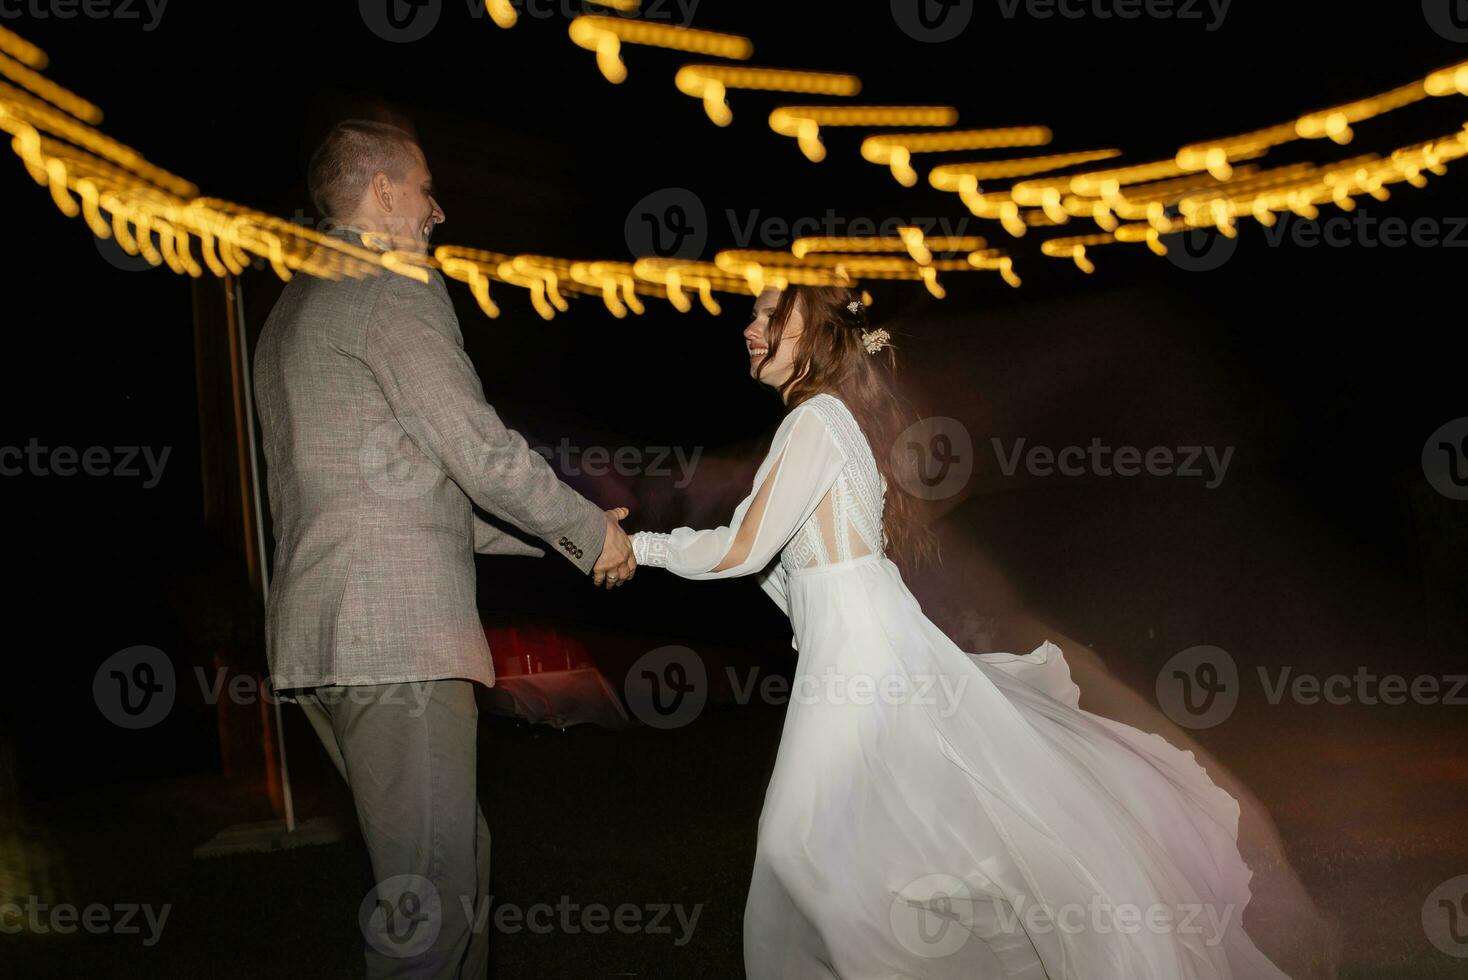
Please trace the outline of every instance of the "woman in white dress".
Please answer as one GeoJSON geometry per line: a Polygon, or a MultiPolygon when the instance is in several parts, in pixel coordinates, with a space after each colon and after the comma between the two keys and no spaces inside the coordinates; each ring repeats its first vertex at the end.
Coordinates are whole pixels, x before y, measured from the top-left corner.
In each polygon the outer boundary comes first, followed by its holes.
{"type": "Polygon", "coordinates": [[[756,858],[744,918],[744,962],[750,978],[934,978],[1056,980],[1288,980],[1247,937],[1241,924],[1251,873],[1237,850],[1238,805],[1193,759],[1161,738],[1084,711],[1060,650],[1048,641],[1028,655],[964,653],[924,615],[893,561],[924,557],[932,540],[915,520],[916,501],[900,488],[892,446],[902,420],[891,382],[893,355],[886,331],[871,330],[857,294],[842,288],[792,287],[762,292],[745,335],[753,377],[777,390],[789,409],[747,496],[724,528],[635,534],[636,560],[693,580],[753,575],[791,620],[798,659],[779,750],[759,821],[756,858]]]}

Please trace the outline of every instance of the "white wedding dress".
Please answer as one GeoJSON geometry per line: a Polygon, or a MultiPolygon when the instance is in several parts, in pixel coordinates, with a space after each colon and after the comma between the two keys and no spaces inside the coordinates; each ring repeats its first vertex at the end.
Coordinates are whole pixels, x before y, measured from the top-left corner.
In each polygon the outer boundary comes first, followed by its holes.
{"type": "Polygon", "coordinates": [[[839,398],[818,394],[787,414],[746,498],[727,527],[634,535],[637,560],[694,580],[753,574],[791,619],[798,658],[779,750],[759,821],[756,858],[744,918],[744,961],[748,978],[1119,980],[1289,980],[1252,943],[1241,925],[1251,874],[1237,850],[1238,805],[1193,759],[1161,738],[1082,710],[1061,651],[1048,641],[1029,654],[965,654],[925,616],[882,547],[883,480],[857,422],[839,398]],[[738,533],[747,522],[758,522],[752,545],[738,533]]]}

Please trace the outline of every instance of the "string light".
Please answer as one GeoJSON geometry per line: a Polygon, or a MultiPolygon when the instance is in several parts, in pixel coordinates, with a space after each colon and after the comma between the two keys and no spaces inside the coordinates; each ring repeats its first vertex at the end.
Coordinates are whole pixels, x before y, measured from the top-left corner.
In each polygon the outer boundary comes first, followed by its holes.
{"type": "Polygon", "coordinates": [[[197,188],[192,184],[151,164],[136,152],[28,94],[5,83],[0,83],[0,100],[12,115],[81,147],[148,182],[185,197],[197,194],[197,188]]]}
{"type": "Polygon", "coordinates": [[[741,89],[824,95],[843,97],[857,95],[861,90],[861,81],[853,75],[777,69],[705,65],[685,65],[675,76],[675,85],[680,92],[702,100],[707,115],[717,126],[726,127],[732,120],[732,112],[726,102],[727,89],[741,89]]]}
{"type": "MultiPolygon", "coordinates": [[[[525,289],[536,312],[548,319],[569,309],[571,296],[597,296],[616,318],[645,313],[642,297],[663,297],[679,311],[691,311],[693,293],[711,314],[721,311],[715,292],[748,293],[795,284],[860,286],[861,280],[920,280],[936,298],[946,296],[939,273],[995,270],[1012,288],[1021,285],[1010,256],[976,236],[928,236],[916,226],[901,226],[895,235],[799,239],[789,252],[727,249],[710,262],[648,257],[632,262],[592,261],[441,246],[430,255],[398,251],[369,235],[361,245],[227,201],[197,197],[197,188],[93,128],[102,111],[38,73],[48,62],[41,50],[0,27],[0,105],[0,126],[26,170],[67,217],[79,217],[98,238],[114,238],[123,250],[183,276],[238,275],[251,265],[266,265],[283,280],[299,272],[328,278],[396,274],[427,282],[435,270],[467,285],[487,317],[500,315],[489,288],[492,281],[525,289]]],[[[1033,176],[1119,156],[1111,149],[937,166],[928,174],[932,187],[957,194],[974,215],[998,221],[1011,235],[1081,217],[1095,220],[1100,233],[1047,239],[1039,248],[1045,256],[1069,259],[1087,274],[1095,271],[1088,250],[1102,245],[1140,243],[1165,256],[1164,236],[1193,228],[1233,237],[1242,218],[1270,225],[1284,211],[1313,218],[1324,205],[1350,210],[1362,194],[1385,201],[1399,182],[1418,187],[1468,153],[1468,126],[1439,138],[1322,164],[1296,163],[1266,169],[1245,163],[1292,139],[1352,141],[1355,124],[1427,98],[1468,93],[1468,61],[1387,92],[1296,117],[1293,122],[1181,148],[1173,159],[1045,177],[1033,176]],[[1022,178],[1005,191],[981,190],[980,181],[1022,178]]],[[[749,39],[610,17],[583,16],[571,24],[573,41],[596,51],[604,73],[617,82],[621,43],[644,44],[743,60],[753,52],[749,39]]],[[[729,88],[845,95],[861,90],[855,76],[737,66],[687,65],[675,80],[680,91],[701,99],[714,122],[727,125],[729,88]]],[[[785,106],[770,114],[771,128],[796,140],[810,159],[822,159],[821,126],[952,126],[958,111],[942,106],[785,106]]],[[[1046,126],[876,135],[863,140],[862,155],[912,186],[912,154],[1048,144],[1053,136],[1046,126]]],[[[600,6],[635,10],[635,0],[613,0],[600,6]]]]}
{"type": "Polygon", "coordinates": [[[84,122],[95,125],[103,119],[102,109],[56,84],[15,58],[6,53],[0,53],[0,74],[27,90],[84,122]]]}
{"type": "MultiPolygon", "coordinates": [[[[485,0],[484,6],[492,21],[503,30],[513,28],[518,22],[519,14],[512,0],[485,0]]],[[[640,8],[640,0],[586,0],[586,2],[599,7],[616,10],[623,13],[634,13],[640,8]]]]}
{"type": "Polygon", "coordinates": [[[601,293],[604,303],[609,311],[618,319],[626,317],[629,311],[640,315],[646,311],[637,294],[637,281],[631,264],[607,262],[575,262],[570,265],[570,275],[575,282],[597,288],[601,293]]]}
{"type": "Polygon", "coordinates": [[[1350,142],[1354,136],[1352,124],[1368,120],[1433,96],[1453,94],[1468,94],[1468,61],[1434,72],[1423,78],[1371,96],[1302,115],[1291,121],[1251,132],[1209,141],[1185,145],[1177,152],[1176,161],[1186,171],[1206,170],[1220,180],[1228,180],[1231,162],[1243,154],[1254,154],[1299,139],[1329,138],[1340,145],[1350,142]]]}
{"type": "Polygon", "coordinates": [[[797,239],[792,245],[791,252],[797,258],[805,259],[814,257],[819,253],[908,252],[914,261],[924,265],[932,262],[932,252],[969,252],[984,249],[988,243],[984,238],[977,236],[941,236],[927,237],[921,228],[910,226],[899,227],[897,238],[878,236],[815,237],[797,239]]]}
{"type": "Polygon", "coordinates": [[[620,57],[621,45],[628,44],[659,47],[733,60],[746,60],[753,55],[753,43],[745,37],[678,26],[600,15],[580,15],[569,24],[569,36],[576,45],[596,53],[598,67],[608,81],[619,85],[626,77],[626,68],[620,57]]]}
{"type": "Polygon", "coordinates": [[[954,190],[962,176],[971,176],[980,181],[1027,176],[1094,161],[1113,158],[1122,155],[1119,149],[1099,149],[1061,154],[990,161],[945,164],[932,169],[929,176],[930,184],[938,190],[954,190]]]}
{"type": "Polygon", "coordinates": [[[904,186],[911,187],[916,185],[919,176],[910,164],[913,153],[934,153],[1047,145],[1053,137],[1052,130],[1043,126],[1029,126],[926,133],[908,133],[875,135],[863,141],[861,151],[863,158],[873,163],[888,166],[896,180],[904,186]]]}
{"type": "Polygon", "coordinates": [[[696,289],[704,308],[713,315],[720,315],[721,308],[712,295],[715,288],[728,292],[749,292],[748,284],[732,277],[712,263],[660,258],[642,258],[633,263],[634,274],[645,281],[663,284],[666,298],[679,312],[688,312],[693,306],[685,291],[688,287],[696,289]]]}
{"type": "Polygon", "coordinates": [[[48,57],[42,49],[5,28],[0,26],[0,51],[6,54],[30,68],[43,71],[48,65],[48,57]]]}
{"type": "Polygon", "coordinates": [[[799,106],[777,108],[770,114],[769,124],[777,134],[796,138],[801,151],[814,163],[825,159],[826,151],[820,137],[820,127],[952,126],[958,119],[957,110],[951,107],[934,106],[799,106]]]}
{"type": "Polygon", "coordinates": [[[966,261],[975,269],[995,271],[999,272],[1004,281],[1013,288],[1019,288],[1022,284],[1022,280],[1013,270],[1013,261],[1011,257],[1003,254],[997,250],[985,250],[971,253],[966,261]]]}

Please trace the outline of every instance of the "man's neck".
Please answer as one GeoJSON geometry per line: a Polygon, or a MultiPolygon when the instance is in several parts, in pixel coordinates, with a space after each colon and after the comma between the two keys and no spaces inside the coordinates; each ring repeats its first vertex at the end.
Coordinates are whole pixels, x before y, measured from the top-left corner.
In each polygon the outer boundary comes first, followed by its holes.
{"type": "Polygon", "coordinates": [[[415,241],[394,236],[377,222],[370,219],[349,218],[333,220],[333,230],[354,234],[365,242],[380,249],[388,249],[397,251],[414,252],[422,251],[415,241]]]}
{"type": "Polygon", "coordinates": [[[331,224],[333,229],[355,233],[361,237],[370,234],[382,237],[388,237],[385,232],[375,227],[373,223],[356,217],[340,219],[332,219],[331,224]]]}

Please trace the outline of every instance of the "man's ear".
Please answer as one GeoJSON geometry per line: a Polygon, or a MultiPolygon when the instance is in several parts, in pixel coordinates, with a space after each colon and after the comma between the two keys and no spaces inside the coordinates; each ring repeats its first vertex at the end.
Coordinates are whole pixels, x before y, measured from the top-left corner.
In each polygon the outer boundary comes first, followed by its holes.
{"type": "Polygon", "coordinates": [[[392,181],[385,172],[379,171],[373,175],[371,182],[372,191],[377,202],[384,212],[391,212],[393,208],[392,181]]]}

